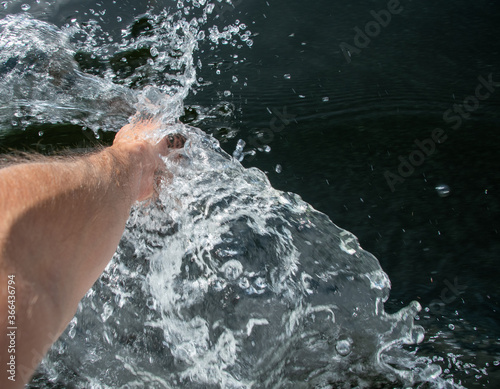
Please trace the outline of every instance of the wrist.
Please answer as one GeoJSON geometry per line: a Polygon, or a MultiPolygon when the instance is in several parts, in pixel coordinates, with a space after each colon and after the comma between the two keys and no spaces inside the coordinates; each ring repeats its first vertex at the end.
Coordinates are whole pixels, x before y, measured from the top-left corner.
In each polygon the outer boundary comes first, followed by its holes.
{"type": "Polygon", "coordinates": [[[153,192],[155,177],[156,172],[162,163],[162,160],[152,145],[144,141],[134,141],[130,142],[119,142],[104,150],[108,154],[113,166],[113,172],[117,185],[125,189],[132,202],[145,200],[151,196],[153,192]]]}

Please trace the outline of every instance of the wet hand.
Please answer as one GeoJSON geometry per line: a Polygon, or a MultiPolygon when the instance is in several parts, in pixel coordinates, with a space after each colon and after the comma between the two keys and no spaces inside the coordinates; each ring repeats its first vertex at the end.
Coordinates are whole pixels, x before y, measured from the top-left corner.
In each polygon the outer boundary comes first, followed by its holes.
{"type": "Polygon", "coordinates": [[[178,134],[169,135],[158,141],[154,134],[163,126],[154,120],[144,120],[142,121],[133,121],[122,128],[117,134],[113,143],[112,150],[117,152],[126,160],[126,164],[131,168],[134,173],[133,187],[133,196],[137,201],[141,201],[151,198],[155,192],[155,188],[161,179],[167,172],[161,156],[166,156],[174,149],[178,149],[184,147],[186,140],[182,135],[178,134]]]}

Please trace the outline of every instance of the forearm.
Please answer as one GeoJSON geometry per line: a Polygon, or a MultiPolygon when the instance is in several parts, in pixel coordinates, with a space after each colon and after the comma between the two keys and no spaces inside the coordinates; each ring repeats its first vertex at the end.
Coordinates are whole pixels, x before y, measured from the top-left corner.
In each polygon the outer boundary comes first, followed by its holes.
{"type": "Polygon", "coordinates": [[[99,276],[113,254],[121,236],[133,202],[139,197],[141,176],[143,172],[144,157],[140,144],[117,148],[108,148],[92,155],[72,160],[18,165],[0,171],[0,208],[4,213],[0,221],[0,240],[2,304],[8,299],[4,294],[8,275],[15,275],[17,286],[18,367],[24,366],[26,372],[34,368],[51,344],[63,330],[75,312],[78,302],[99,276]]]}
{"type": "Polygon", "coordinates": [[[44,283],[41,288],[48,291],[55,285],[63,289],[55,294],[73,302],[68,296],[79,295],[90,287],[89,283],[98,276],[114,251],[122,232],[131,206],[135,199],[139,168],[115,151],[109,148],[96,154],[73,160],[19,165],[0,172],[0,183],[1,209],[6,210],[0,225],[3,230],[0,236],[9,237],[9,241],[2,244],[2,260],[13,271],[22,272],[23,278],[30,282],[44,283]],[[67,279],[74,273],[81,274],[76,283],[67,279]]]}
{"type": "MultiPolygon", "coordinates": [[[[154,191],[156,172],[165,167],[160,155],[166,156],[171,148],[183,148],[186,139],[180,135],[154,140],[150,136],[163,123],[147,120],[134,119],[117,133],[113,146],[90,156],[70,160],[23,164],[0,170],[0,328],[16,327],[15,353],[18,378],[9,387],[20,387],[27,381],[47,350],[64,329],[76,310],[78,303],[99,276],[115,251],[133,203],[150,198],[154,191]],[[8,317],[8,276],[15,278],[15,319],[13,325],[8,317]]],[[[4,369],[0,372],[1,386],[7,381],[5,363],[12,357],[7,351],[10,340],[7,336],[0,336],[0,361],[4,369]]]]}

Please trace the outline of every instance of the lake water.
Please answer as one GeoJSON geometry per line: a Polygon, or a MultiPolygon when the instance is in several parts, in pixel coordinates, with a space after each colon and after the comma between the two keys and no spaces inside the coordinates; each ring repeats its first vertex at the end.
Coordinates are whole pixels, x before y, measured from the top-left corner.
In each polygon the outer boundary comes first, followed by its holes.
{"type": "Polygon", "coordinates": [[[280,1],[235,0],[232,5],[215,1],[21,1],[7,0],[0,2],[0,147],[52,153],[64,148],[85,149],[99,142],[111,143],[114,133],[137,110],[161,117],[166,125],[163,133],[182,132],[190,140],[179,159],[166,161],[174,174],[171,183],[163,187],[156,205],[134,209],[113,262],[82,302],[66,333],[54,346],[29,386],[35,388],[76,387],[193,388],[496,387],[500,386],[499,241],[500,52],[497,42],[500,8],[493,0],[429,4],[412,1],[280,1]]]}

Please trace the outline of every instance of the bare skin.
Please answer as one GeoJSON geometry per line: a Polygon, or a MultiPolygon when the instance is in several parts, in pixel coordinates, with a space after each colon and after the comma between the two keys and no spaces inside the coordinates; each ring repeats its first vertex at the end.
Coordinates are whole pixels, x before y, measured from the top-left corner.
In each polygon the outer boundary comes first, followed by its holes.
{"type": "Polygon", "coordinates": [[[165,170],[161,155],[167,155],[170,149],[183,147],[185,140],[181,136],[163,139],[157,143],[145,138],[158,125],[150,120],[128,124],[118,132],[112,146],[91,155],[72,159],[14,165],[0,170],[0,388],[22,388],[28,381],[37,366],[54,341],[60,336],[75,313],[79,302],[104,270],[115,251],[121,237],[132,206],[135,202],[148,199],[153,195],[158,173],[165,170]],[[8,371],[11,358],[15,356],[15,382],[8,371]],[[9,313],[13,300],[14,291],[15,316],[9,313]],[[9,280],[13,281],[8,289],[9,280]]]}

